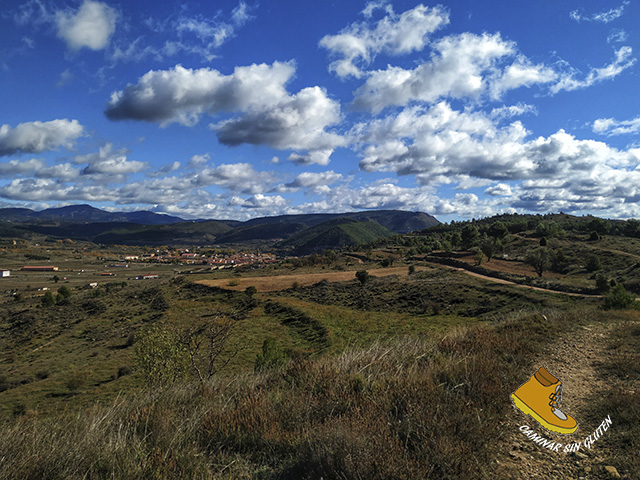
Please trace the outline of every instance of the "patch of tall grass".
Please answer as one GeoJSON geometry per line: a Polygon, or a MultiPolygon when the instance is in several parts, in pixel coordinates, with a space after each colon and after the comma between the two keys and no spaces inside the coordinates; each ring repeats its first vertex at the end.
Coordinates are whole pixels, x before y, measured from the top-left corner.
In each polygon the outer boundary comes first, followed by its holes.
{"type": "Polygon", "coordinates": [[[496,427],[510,407],[508,392],[529,369],[534,355],[549,341],[549,335],[556,335],[584,317],[581,312],[542,315],[524,312],[489,324],[457,329],[440,338],[404,337],[377,342],[366,348],[353,348],[333,357],[299,358],[281,367],[235,377],[218,377],[203,386],[182,384],[150,391],[135,398],[122,398],[109,407],[97,406],[84,412],[42,419],[33,411],[0,425],[0,477],[9,479],[64,478],[160,478],[399,479],[404,478],[477,479],[494,477],[493,459],[501,434],[496,427]]]}

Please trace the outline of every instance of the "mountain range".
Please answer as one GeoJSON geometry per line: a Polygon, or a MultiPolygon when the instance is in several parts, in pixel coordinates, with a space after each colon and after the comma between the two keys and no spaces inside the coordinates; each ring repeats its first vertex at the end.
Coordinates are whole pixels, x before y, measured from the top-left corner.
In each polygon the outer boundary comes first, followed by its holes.
{"type": "Polygon", "coordinates": [[[45,235],[51,238],[66,238],[103,244],[142,245],[198,245],[269,246],[287,250],[295,254],[306,254],[343,246],[367,243],[398,233],[406,233],[432,227],[441,222],[426,213],[394,210],[380,210],[357,212],[289,215],[256,218],[243,222],[232,220],[185,220],[178,217],[146,211],[132,212],[109,212],[86,205],[76,205],[49,209],[37,212],[29,209],[15,208],[0,209],[0,237],[26,237],[36,234],[45,235]]]}
{"type": "Polygon", "coordinates": [[[88,205],[82,204],[47,209],[39,211],[23,208],[8,208],[0,209],[0,221],[25,223],[30,222],[77,222],[81,223],[90,222],[117,222],[134,223],[146,225],[160,225],[185,222],[185,220],[178,217],[146,211],[122,212],[109,212],[88,205]]]}

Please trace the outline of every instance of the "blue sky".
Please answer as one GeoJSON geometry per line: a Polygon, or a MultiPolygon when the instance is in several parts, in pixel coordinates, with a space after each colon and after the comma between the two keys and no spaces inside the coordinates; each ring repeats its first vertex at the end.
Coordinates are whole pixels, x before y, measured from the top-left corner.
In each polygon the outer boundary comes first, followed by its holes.
{"type": "Polygon", "coordinates": [[[22,206],[36,209],[82,203],[117,211],[145,209],[190,218],[245,219],[268,215],[392,208],[427,212],[445,221],[513,212],[593,214],[613,218],[640,217],[640,98],[637,94],[640,8],[629,1],[526,2],[467,0],[420,3],[405,1],[342,2],[270,1],[127,2],[87,0],[0,0],[0,207],[22,206]]]}

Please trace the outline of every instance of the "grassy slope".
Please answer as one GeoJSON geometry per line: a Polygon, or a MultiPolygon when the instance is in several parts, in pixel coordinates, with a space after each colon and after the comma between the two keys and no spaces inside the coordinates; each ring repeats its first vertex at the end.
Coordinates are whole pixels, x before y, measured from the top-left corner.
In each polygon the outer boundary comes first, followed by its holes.
{"type": "Polygon", "coordinates": [[[496,478],[492,459],[501,444],[486,439],[495,438],[496,426],[512,409],[507,393],[530,371],[532,357],[546,346],[550,337],[564,334],[583,322],[583,311],[567,313],[546,312],[548,321],[537,314],[515,314],[492,323],[450,332],[444,337],[401,338],[376,343],[370,347],[350,349],[339,355],[295,362],[280,370],[231,378],[219,378],[205,388],[184,384],[87,410],[83,415],[44,419],[27,415],[21,421],[5,425],[0,447],[7,459],[0,466],[2,478],[226,478],[276,478],[293,479],[316,478],[496,478]]]}
{"type": "Polygon", "coordinates": [[[622,475],[628,478],[636,478],[640,470],[640,458],[637,454],[640,444],[640,372],[640,324],[638,312],[633,312],[635,315],[625,314],[610,315],[607,322],[615,321],[616,325],[607,341],[608,354],[604,362],[597,362],[599,373],[603,378],[613,378],[618,381],[608,382],[610,387],[607,391],[594,392],[590,403],[591,407],[588,413],[595,423],[610,415],[615,423],[601,441],[606,453],[605,464],[616,466],[622,475]]]}
{"type": "MultiPolygon", "coordinates": [[[[131,367],[136,363],[130,337],[146,325],[160,321],[173,325],[193,324],[218,309],[230,315],[244,309],[251,299],[244,292],[230,292],[187,284],[133,282],[125,288],[116,287],[111,290],[76,291],[67,305],[42,308],[39,297],[28,298],[22,303],[9,302],[1,305],[0,342],[5,383],[11,387],[0,393],[0,410],[8,416],[19,403],[38,411],[57,410],[68,404],[84,404],[111,397],[119,391],[131,389],[140,380],[136,373],[117,378],[119,367],[131,367]],[[75,374],[86,379],[77,391],[67,385],[75,374]]],[[[476,280],[455,272],[418,272],[412,276],[379,278],[362,287],[354,280],[336,284],[322,284],[287,291],[277,294],[265,293],[257,295],[257,303],[246,311],[246,318],[241,319],[228,347],[239,352],[229,366],[230,372],[251,369],[265,339],[274,337],[285,350],[312,355],[330,346],[329,352],[336,353],[347,345],[369,343],[377,338],[405,334],[419,334],[458,325],[472,324],[489,307],[487,302],[504,311],[518,310],[527,305],[570,307],[573,300],[543,296],[534,292],[523,294],[507,287],[484,286],[476,280]],[[319,346],[307,340],[299,325],[279,313],[266,311],[265,306],[269,299],[307,316],[327,329],[331,344],[319,346]]]]}
{"type": "MultiPolygon", "coordinates": [[[[529,252],[540,247],[540,237],[534,230],[525,230],[513,235],[509,235],[502,240],[503,250],[494,254],[494,260],[489,261],[483,256],[482,268],[513,275],[512,280],[552,289],[567,287],[571,289],[590,290],[595,294],[595,277],[599,272],[608,279],[624,285],[628,289],[640,295],[640,239],[619,235],[601,235],[599,240],[590,240],[590,233],[567,231],[548,239],[546,247],[550,253],[551,263],[539,279],[533,268],[525,263],[525,258],[529,252]],[[589,259],[594,256],[598,257],[602,267],[595,271],[588,271],[586,267],[589,259]]],[[[393,248],[397,253],[404,254],[411,248],[418,254],[422,245],[428,246],[427,252],[434,250],[436,255],[444,255],[440,241],[450,241],[453,230],[461,228],[442,225],[424,232],[392,238],[388,242],[387,248],[393,248]]],[[[477,261],[471,252],[458,245],[449,255],[474,265],[477,261]]],[[[488,229],[490,218],[477,223],[488,229]]]]}

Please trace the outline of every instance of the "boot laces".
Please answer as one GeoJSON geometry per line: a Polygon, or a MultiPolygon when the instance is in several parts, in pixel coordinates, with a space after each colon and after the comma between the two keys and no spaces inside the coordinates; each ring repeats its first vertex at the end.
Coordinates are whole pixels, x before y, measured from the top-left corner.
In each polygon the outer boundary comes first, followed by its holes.
{"type": "Polygon", "coordinates": [[[559,386],[554,393],[553,391],[549,396],[550,401],[549,404],[552,408],[558,408],[558,407],[562,400],[562,386],[559,386]]]}

